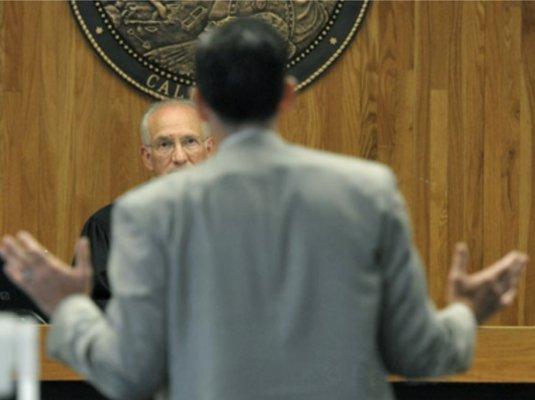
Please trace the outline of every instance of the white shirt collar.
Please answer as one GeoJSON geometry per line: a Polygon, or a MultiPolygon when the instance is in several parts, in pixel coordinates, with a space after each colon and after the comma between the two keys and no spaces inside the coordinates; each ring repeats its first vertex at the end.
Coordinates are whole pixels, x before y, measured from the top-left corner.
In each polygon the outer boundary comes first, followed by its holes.
{"type": "Polygon", "coordinates": [[[219,145],[219,150],[226,148],[249,138],[257,134],[263,134],[268,133],[273,131],[268,129],[259,127],[245,127],[233,133],[229,134],[223,139],[219,145]]]}

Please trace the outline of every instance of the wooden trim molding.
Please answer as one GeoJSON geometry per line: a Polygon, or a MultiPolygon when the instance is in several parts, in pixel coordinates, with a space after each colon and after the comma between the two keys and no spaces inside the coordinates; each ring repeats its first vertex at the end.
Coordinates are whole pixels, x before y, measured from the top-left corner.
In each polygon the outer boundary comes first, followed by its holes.
{"type": "MultiPolygon", "coordinates": [[[[479,328],[477,345],[473,367],[465,374],[442,378],[425,379],[426,382],[460,382],[483,383],[535,383],[535,327],[505,327],[494,326],[479,328]]],[[[73,381],[82,380],[82,378],[64,365],[50,359],[46,355],[46,339],[49,327],[41,326],[41,381],[73,381]]],[[[392,382],[404,380],[397,377],[391,377],[392,382]]]]}

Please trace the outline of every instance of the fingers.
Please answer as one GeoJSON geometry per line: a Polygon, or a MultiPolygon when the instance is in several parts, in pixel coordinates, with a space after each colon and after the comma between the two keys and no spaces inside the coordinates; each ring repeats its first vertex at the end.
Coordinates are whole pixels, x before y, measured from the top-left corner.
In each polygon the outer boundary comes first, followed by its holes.
{"type": "Polygon", "coordinates": [[[504,305],[509,305],[515,298],[521,274],[527,265],[528,259],[527,255],[519,253],[511,260],[510,267],[506,271],[508,272],[501,275],[500,280],[505,287],[506,288],[501,298],[501,303],[504,305]]]}
{"type": "Polygon", "coordinates": [[[17,234],[17,238],[22,248],[26,251],[29,262],[35,265],[45,262],[46,260],[47,251],[45,249],[32,235],[24,231],[22,231],[17,234]]]}
{"type": "Polygon", "coordinates": [[[511,251],[499,261],[505,264],[505,268],[506,268],[510,267],[515,269],[522,268],[527,263],[528,259],[527,255],[518,251],[511,251]]]}
{"type": "Polygon", "coordinates": [[[529,258],[524,254],[517,251],[512,251],[505,256],[493,266],[489,268],[490,275],[489,278],[494,289],[494,292],[497,297],[500,308],[511,304],[514,300],[516,296],[521,273],[522,273],[526,266],[529,258]]]}
{"type": "Polygon", "coordinates": [[[450,271],[450,277],[453,278],[461,276],[466,275],[468,270],[469,254],[468,248],[466,243],[460,242],[455,245],[454,252],[452,258],[452,265],[450,271]]]}
{"type": "Polygon", "coordinates": [[[512,251],[505,256],[489,269],[489,273],[491,274],[491,279],[500,284],[505,285],[509,284],[514,278],[518,277],[527,265],[528,257],[524,254],[517,251],[512,251]]]}
{"type": "Polygon", "coordinates": [[[25,287],[22,272],[23,271],[19,268],[13,267],[12,265],[8,264],[4,267],[4,272],[7,277],[17,286],[23,288],[25,287]]]}
{"type": "Polygon", "coordinates": [[[27,289],[25,279],[26,274],[32,274],[29,260],[24,250],[13,236],[5,235],[2,240],[2,257],[4,258],[5,262],[4,270],[6,275],[13,283],[21,288],[27,289]]]}
{"type": "Polygon", "coordinates": [[[501,307],[505,307],[511,305],[515,298],[518,290],[518,287],[515,285],[508,290],[508,291],[501,295],[499,302],[501,307]]]}
{"type": "Polygon", "coordinates": [[[16,235],[16,238],[8,235],[3,238],[3,253],[5,260],[12,263],[15,262],[21,265],[27,265],[29,264],[34,265],[44,261],[47,251],[28,232],[22,231],[16,235]]]}
{"type": "Polygon", "coordinates": [[[27,283],[24,278],[24,274],[28,269],[28,259],[23,249],[14,237],[7,235],[2,238],[2,256],[5,261],[4,271],[6,276],[17,286],[25,290],[27,289],[27,283]]]}
{"type": "Polygon", "coordinates": [[[25,289],[30,287],[36,275],[40,275],[42,271],[50,271],[55,269],[61,264],[56,262],[56,258],[49,254],[47,250],[31,235],[27,232],[21,231],[14,237],[8,235],[3,238],[2,243],[2,254],[6,262],[6,275],[17,284],[25,289]]]}
{"type": "Polygon", "coordinates": [[[15,265],[22,265],[27,262],[27,258],[25,253],[23,249],[15,238],[9,235],[5,235],[2,241],[2,250],[3,256],[8,264],[15,265]]]}
{"type": "Polygon", "coordinates": [[[19,232],[16,237],[6,236],[2,239],[1,249],[2,255],[6,262],[5,267],[6,276],[27,293],[42,310],[49,314],[53,312],[61,301],[68,296],[76,293],[85,294],[91,294],[91,270],[89,245],[86,238],[81,240],[77,249],[77,270],[73,269],[51,254],[32,236],[26,232],[19,232]]]}

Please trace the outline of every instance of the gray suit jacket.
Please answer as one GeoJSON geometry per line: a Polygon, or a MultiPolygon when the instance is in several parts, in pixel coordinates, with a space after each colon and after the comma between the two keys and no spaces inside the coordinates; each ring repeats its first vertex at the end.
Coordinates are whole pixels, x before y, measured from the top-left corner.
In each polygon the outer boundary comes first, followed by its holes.
{"type": "Polygon", "coordinates": [[[154,181],[122,197],[114,211],[110,275],[113,297],[104,316],[86,296],[72,296],[63,302],[55,314],[48,344],[50,354],[74,367],[110,397],[128,399],[144,398],[165,386],[171,399],[204,400],[392,399],[391,389],[385,378],[389,372],[411,377],[459,372],[468,367],[472,357],[476,323],[468,307],[457,303],[438,313],[429,300],[418,255],[413,246],[405,208],[391,172],[383,165],[289,145],[272,132],[243,132],[224,141],[218,154],[204,163],[154,181]]]}

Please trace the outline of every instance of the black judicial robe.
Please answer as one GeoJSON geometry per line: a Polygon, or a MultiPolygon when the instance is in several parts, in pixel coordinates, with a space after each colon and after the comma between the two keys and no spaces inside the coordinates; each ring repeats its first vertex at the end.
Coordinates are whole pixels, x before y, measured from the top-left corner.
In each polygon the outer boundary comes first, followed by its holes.
{"type": "Polygon", "coordinates": [[[94,271],[94,285],[92,295],[93,300],[102,308],[110,298],[110,290],[107,273],[107,265],[111,243],[111,214],[114,204],[110,204],[96,211],[85,223],[82,229],[81,235],[88,237],[90,242],[91,254],[91,258],[94,271]]]}

